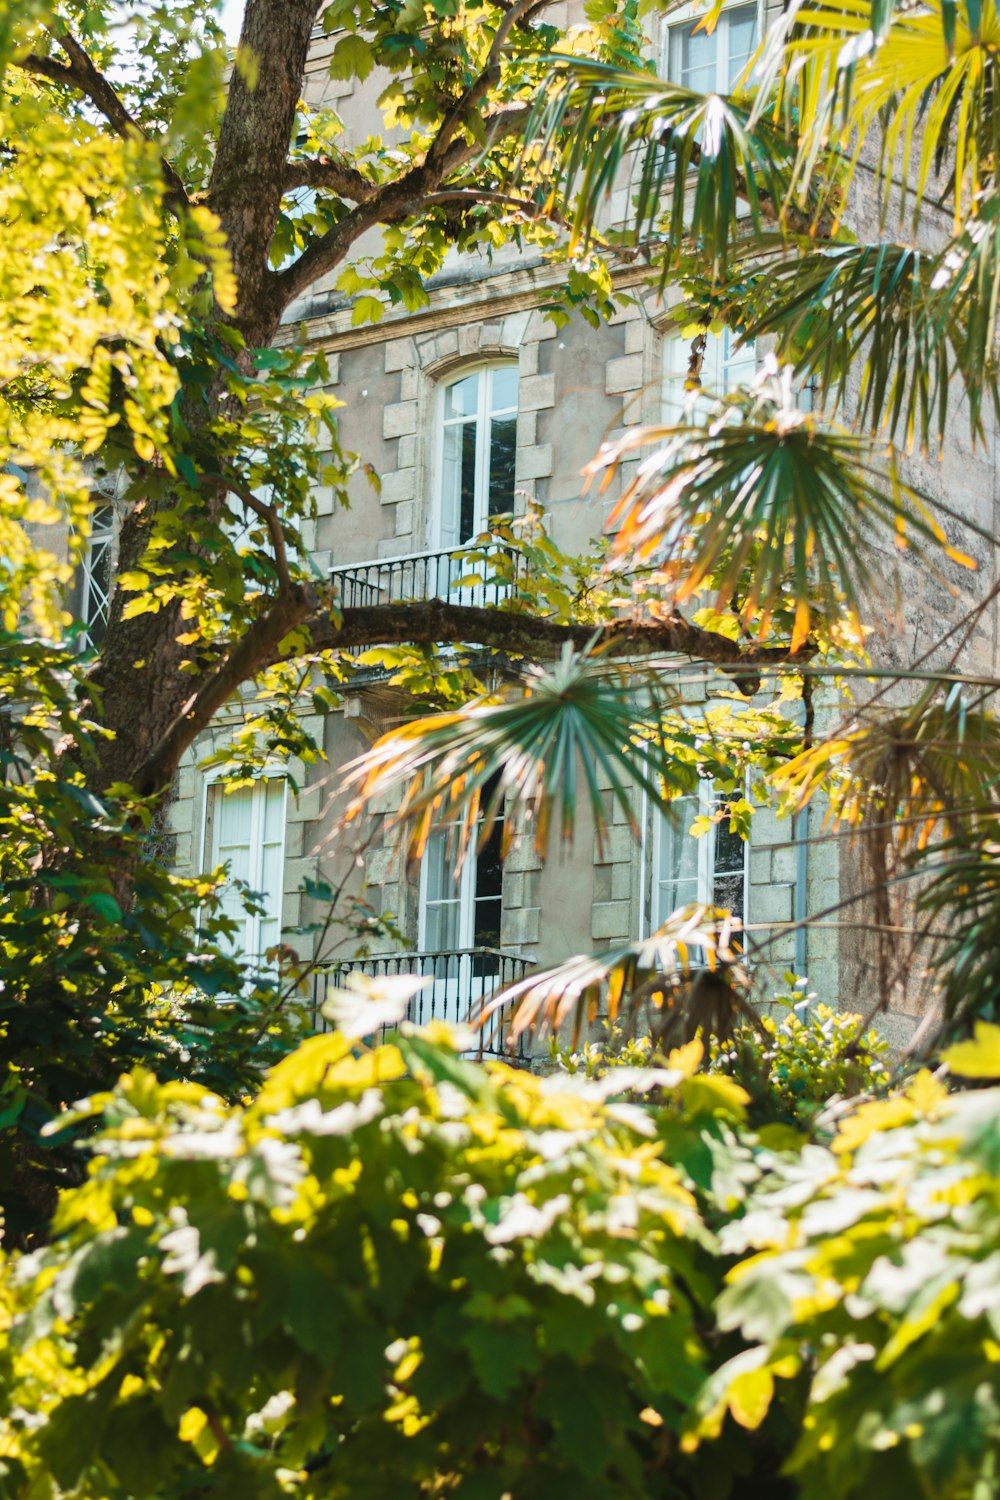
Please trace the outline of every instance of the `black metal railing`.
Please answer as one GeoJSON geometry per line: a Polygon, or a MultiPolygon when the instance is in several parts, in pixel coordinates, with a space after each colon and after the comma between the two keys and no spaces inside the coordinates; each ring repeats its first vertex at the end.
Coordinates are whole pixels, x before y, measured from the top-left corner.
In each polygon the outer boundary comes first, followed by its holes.
{"type": "Polygon", "coordinates": [[[374,977],[412,974],[430,980],[411,1000],[406,1018],[421,1026],[438,1019],[453,1024],[473,1023],[476,1036],[474,1055],[523,1062],[529,1057],[523,1034],[510,1049],[507,1044],[511,1015],[509,1006],[492,1013],[480,1027],[477,1020],[484,1003],[502,989],[525,976],[530,966],[530,960],[487,947],[441,952],[398,953],[346,961],[317,969],[313,986],[314,1025],[321,1030],[328,1024],[320,1012],[329,989],[342,986],[349,972],[358,972],[374,977]]]}
{"type": "Polygon", "coordinates": [[[338,594],[337,602],[343,607],[418,602],[435,598],[485,606],[509,600],[516,589],[518,576],[523,560],[518,553],[498,547],[471,557],[459,551],[436,551],[368,561],[331,568],[329,577],[338,594]]]}

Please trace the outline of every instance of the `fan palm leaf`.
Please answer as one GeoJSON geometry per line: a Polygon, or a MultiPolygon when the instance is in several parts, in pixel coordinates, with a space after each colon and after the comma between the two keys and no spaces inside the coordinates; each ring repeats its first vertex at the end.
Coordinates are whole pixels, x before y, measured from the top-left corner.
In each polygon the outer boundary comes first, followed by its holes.
{"type": "Polygon", "coordinates": [[[548,177],[551,190],[571,202],[574,242],[585,241],[611,195],[627,187],[630,201],[627,226],[637,238],[650,230],[660,237],[664,271],[677,264],[694,242],[716,276],[722,274],[735,245],[773,233],[787,196],[795,148],[783,132],[764,120],[749,128],[750,102],[714,94],[702,95],[645,72],[576,58],[560,60],[529,121],[520,171],[541,169],[548,177]]]}
{"type": "MultiPolygon", "coordinates": [[[[883,183],[899,191],[883,195],[883,213],[894,200],[901,214],[910,211],[916,224],[937,167],[950,158],[949,178],[938,189],[952,196],[957,230],[967,206],[996,169],[1000,136],[996,71],[1000,65],[1000,21],[995,0],[930,0],[889,11],[880,36],[873,31],[872,0],[837,0],[836,5],[793,0],[764,45],[755,75],[760,81],[751,127],[764,115],[798,125],[800,137],[792,174],[792,191],[800,195],[812,182],[818,166],[830,150],[839,153],[852,175],[865,149],[877,139],[877,171],[883,183]]],[[[835,174],[829,177],[824,195],[843,189],[835,174]]]]}
{"type": "Polygon", "coordinates": [[[720,400],[707,427],[688,424],[630,429],[622,439],[604,446],[588,470],[608,484],[621,461],[655,445],[642,459],[609,518],[613,556],[625,565],[657,559],[673,582],[673,597],[679,604],[710,585],[720,606],[739,598],[741,618],[764,632],[784,589],[791,588],[795,602],[792,650],[805,643],[814,601],[832,612],[843,602],[855,614],[872,574],[865,556],[866,527],[889,527],[898,542],[936,540],[954,560],[972,566],[970,559],[949,545],[927,502],[900,480],[891,456],[884,462],[866,438],[838,428],[794,406],[787,381],[760,381],[753,393],[720,400]]]}
{"type": "Polygon", "coordinates": [[[893,824],[900,848],[926,849],[932,836],[971,838],[977,826],[995,821],[1000,803],[1000,721],[993,712],[969,703],[956,688],[943,697],[931,683],[913,704],[900,711],[868,709],[862,721],[806,750],[772,775],[777,786],[797,792],[800,808],[820,789],[830,797],[830,821],[856,827],[893,824]]]}
{"type": "Polygon", "coordinates": [[[701,905],[681,907],[650,937],[594,955],[577,955],[545,970],[535,971],[492,997],[483,1007],[481,1019],[511,1007],[510,1040],[527,1031],[556,1033],[572,1022],[574,1046],[583,1028],[605,1013],[612,1022],[623,1013],[632,1025],[644,1018],[657,1046],[680,1046],[701,1035],[725,1039],[742,1020],[761,1025],[742,992],[746,983],[738,951],[732,946],[733,920],[725,911],[701,905]]]}
{"type": "Polygon", "coordinates": [[[822,403],[842,402],[860,366],[862,376],[856,414],[859,423],[911,444],[917,436],[924,447],[943,441],[956,375],[967,393],[972,431],[982,435],[982,401],[987,393],[1000,410],[995,364],[987,332],[995,324],[997,288],[997,232],[992,218],[980,236],[967,231],[943,257],[898,244],[840,245],[776,255],[751,268],[755,286],[743,308],[743,338],[776,335],[778,357],[793,359],[797,374],[816,381],[822,403]]]}
{"type": "Polygon", "coordinates": [[[937,852],[946,860],[943,867],[930,881],[919,897],[918,909],[946,924],[947,936],[939,939],[931,955],[931,973],[936,977],[945,1017],[952,1023],[964,1023],[974,1017],[995,1021],[1000,1019],[1000,963],[996,960],[1000,945],[1000,825],[996,822],[976,841],[959,838],[943,843],[937,852]]]}
{"type": "Polygon", "coordinates": [[[352,797],[345,818],[358,818],[373,798],[401,798],[394,822],[409,829],[408,852],[412,861],[421,858],[435,823],[449,826],[457,869],[476,842],[484,840],[497,816],[505,817],[505,853],[518,826],[530,827],[539,855],[546,854],[552,825],[558,823],[562,843],[570,845],[580,810],[578,799],[581,779],[601,847],[611,816],[607,797],[639,836],[633,800],[636,785],[660,802],[666,790],[685,791],[688,772],[673,765],[654,732],[664,707],[663,693],[650,681],[641,724],[636,699],[624,676],[597,671],[592,655],[566,649],[554,670],[528,667],[521,680],[500,694],[475,700],[456,711],[419,718],[386,734],[346,769],[343,786],[352,797]]]}

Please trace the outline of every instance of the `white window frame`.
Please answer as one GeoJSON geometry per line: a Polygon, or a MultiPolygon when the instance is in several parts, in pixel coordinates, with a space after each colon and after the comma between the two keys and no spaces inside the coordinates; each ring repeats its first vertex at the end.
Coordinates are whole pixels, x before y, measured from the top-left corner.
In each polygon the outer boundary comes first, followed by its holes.
{"type": "MultiPolygon", "coordinates": [[[[473,537],[485,530],[489,515],[489,479],[490,437],[492,417],[496,415],[519,414],[520,375],[517,360],[500,358],[490,361],[482,361],[452,369],[439,381],[434,415],[435,429],[433,503],[430,545],[439,550],[457,549],[467,544],[457,538],[457,523],[454,538],[446,533],[444,509],[444,440],[446,427],[466,425],[470,418],[445,418],[446,394],[449,388],[472,376],[486,377],[480,379],[476,414],[473,420],[477,431],[477,448],[474,495],[473,537]],[[498,370],[513,370],[518,381],[518,403],[513,407],[505,408],[499,413],[492,413],[492,374],[498,370]]],[[[513,510],[514,495],[510,503],[513,510]]]]}
{"type": "MultiPolygon", "coordinates": [[[[640,938],[657,930],[671,913],[658,911],[659,872],[664,839],[672,830],[668,822],[670,815],[669,806],[653,805],[644,824],[642,857],[643,885],[640,906],[640,938]]],[[[715,905],[717,825],[713,820],[712,827],[697,840],[684,828],[675,823],[673,827],[694,841],[698,857],[696,903],[711,906],[715,905]]],[[[699,783],[697,816],[711,817],[720,802],[713,779],[704,779],[699,783]]],[[[750,881],[749,877],[751,840],[743,840],[743,909],[741,920],[745,925],[749,920],[750,881]]]]}
{"type": "MultiPolygon", "coordinates": [[[[251,804],[251,829],[249,848],[263,854],[263,826],[266,786],[279,782],[282,789],[280,813],[281,836],[280,857],[281,881],[276,896],[279,941],[283,934],[284,875],[287,841],[288,780],[286,767],[276,765],[265,767],[253,780],[251,790],[254,795],[260,789],[261,795],[251,804]]],[[[200,836],[203,869],[216,868],[217,862],[213,849],[216,842],[211,803],[213,799],[226,796],[225,784],[232,779],[233,768],[224,766],[205,775],[200,836]]],[[[249,964],[256,964],[260,972],[268,972],[264,953],[260,951],[261,916],[244,911],[245,934],[248,940],[243,948],[233,947],[234,956],[249,964]]],[[[257,895],[266,894],[256,889],[252,880],[246,880],[247,888],[257,895]]]]}
{"type": "MultiPolygon", "coordinates": [[[[673,77],[674,51],[681,29],[708,13],[708,7],[700,3],[694,3],[672,12],[662,30],[660,65],[664,77],[679,83],[681,79],[673,77]]],[[[712,34],[717,40],[715,67],[716,74],[713,92],[726,96],[732,91],[729,76],[729,25],[728,12],[748,8],[747,0],[732,0],[723,7],[712,34]]],[[[762,37],[765,20],[763,0],[749,0],[756,12],[756,45],[762,37]]]]}
{"type": "MultiPolygon", "coordinates": [[[[448,899],[458,904],[457,940],[452,951],[468,949],[473,946],[475,922],[475,895],[477,864],[476,851],[470,848],[456,881],[450,867],[443,872],[451,882],[449,889],[454,893],[448,899]]],[[[427,891],[430,871],[429,862],[430,857],[437,857],[436,850],[442,849],[441,857],[447,866],[452,865],[447,844],[434,844],[434,856],[429,849],[421,863],[419,886],[419,912],[418,949],[422,952],[437,951],[431,948],[428,932],[430,926],[428,907],[445,903],[428,901],[427,891]]]]}
{"type": "MultiPolygon", "coordinates": [[[[440,951],[468,950],[475,947],[476,895],[480,851],[478,847],[470,846],[456,880],[453,871],[453,857],[445,838],[433,848],[442,850],[441,856],[446,866],[444,873],[455,896],[447,899],[457,901],[459,913],[458,924],[458,937],[453,949],[440,951]]],[[[418,949],[422,952],[433,952],[428,939],[428,905],[441,903],[429,903],[427,895],[429,876],[430,845],[421,861],[418,895],[418,949]]],[[[451,826],[444,822],[436,831],[443,833],[451,826]]],[[[501,872],[501,915],[502,911],[502,876],[501,872]]],[[[497,947],[501,939],[498,932],[497,947]]]]}
{"type": "MultiPolygon", "coordinates": [[[[739,382],[730,377],[746,363],[750,379],[755,376],[760,366],[756,340],[749,348],[733,349],[739,335],[727,328],[719,334],[708,333],[700,377],[706,396],[723,396],[734,390],[739,382]]],[[[692,343],[678,333],[664,334],[661,370],[661,414],[665,423],[672,424],[682,420],[687,403],[697,406],[698,394],[684,389],[692,343]]]]}
{"type": "Polygon", "coordinates": [[[79,637],[84,650],[97,643],[90,633],[99,621],[106,628],[110,612],[111,590],[111,551],[113,547],[116,521],[114,505],[110,500],[103,500],[93,507],[90,520],[90,529],[81,570],[80,603],[80,619],[84,628],[79,637]],[[95,553],[99,548],[101,556],[108,558],[108,588],[104,586],[95,573],[95,553]],[[92,592],[97,599],[97,606],[92,616],[89,611],[92,592]]]}

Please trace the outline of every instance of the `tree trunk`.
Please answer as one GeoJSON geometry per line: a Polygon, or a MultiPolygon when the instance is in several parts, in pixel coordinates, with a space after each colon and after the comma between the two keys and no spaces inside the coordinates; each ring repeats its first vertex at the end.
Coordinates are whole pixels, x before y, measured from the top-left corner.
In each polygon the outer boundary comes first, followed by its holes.
{"type": "MultiPolygon", "coordinates": [[[[240,64],[233,72],[206,204],[218,216],[227,241],[239,289],[236,310],[228,319],[217,309],[217,326],[237,329],[250,350],[271,344],[279,327],[282,308],[275,275],[266,263],[278,216],[311,35],[320,0],[248,0],[240,43],[240,64]]],[[[98,763],[87,776],[98,791],[117,781],[131,784],[144,796],[164,791],[176,767],[167,765],[152,781],[136,782],[161,741],[184,710],[198,684],[200,666],[192,670],[193,648],[177,640],[186,631],[177,600],[155,612],[124,618],[128,596],[115,592],[106,635],[92,677],[95,690],[93,717],[112,737],[97,742],[98,763]]],[[[140,567],[159,514],[169,511],[175,499],[162,491],[162,473],[155,473],[154,498],[140,499],[123,520],[119,550],[119,572],[140,567]]],[[[221,380],[210,383],[208,399],[184,412],[194,450],[207,447],[201,438],[225,401],[221,380]]],[[[226,496],[220,486],[205,486],[205,514],[216,519],[226,496]]]]}

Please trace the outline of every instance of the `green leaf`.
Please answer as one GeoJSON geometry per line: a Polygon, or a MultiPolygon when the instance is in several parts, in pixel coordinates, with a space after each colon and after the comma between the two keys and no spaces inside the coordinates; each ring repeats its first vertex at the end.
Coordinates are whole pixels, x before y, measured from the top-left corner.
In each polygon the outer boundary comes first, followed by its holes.
{"type": "Polygon", "coordinates": [[[356,79],[362,83],[373,70],[375,63],[375,54],[371,44],[360,35],[348,34],[339,39],[332,53],[329,68],[330,78],[337,80],[356,79]]]}

